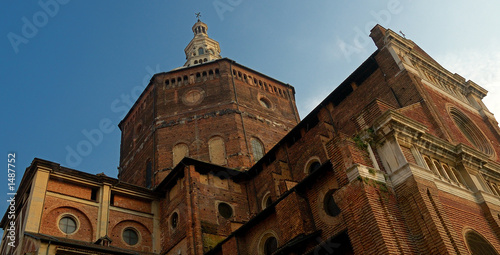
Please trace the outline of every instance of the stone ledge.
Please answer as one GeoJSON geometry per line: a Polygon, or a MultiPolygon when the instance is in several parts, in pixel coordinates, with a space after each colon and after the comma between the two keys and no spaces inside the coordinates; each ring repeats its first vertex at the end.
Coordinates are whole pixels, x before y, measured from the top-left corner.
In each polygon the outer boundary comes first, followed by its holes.
{"type": "Polygon", "coordinates": [[[358,177],[366,178],[374,180],[378,182],[386,183],[386,182],[383,171],[377,170],[373,168],[358,164],[354,164],[354,165],[347,169],[346,173],[350,183],[358,179],[358,177]]]}

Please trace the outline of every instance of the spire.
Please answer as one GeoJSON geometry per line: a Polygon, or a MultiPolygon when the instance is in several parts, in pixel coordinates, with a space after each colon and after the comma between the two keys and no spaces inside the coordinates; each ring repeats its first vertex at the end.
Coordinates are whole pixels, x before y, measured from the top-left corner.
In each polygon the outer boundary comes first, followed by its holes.
{"type": "Polygon", "coordinates": [[[185,51],[187,62],[183,65],[186,67],[195,65],[214,60],[221,58],[220,53],[220,48],[218,42],[208,37],[207,30],[208,32],[208,26],[200,20],[201,13],[196,13],[197,21],[192,28],[194,34],[194,38],[190,42],[184,51],[185,51]]]}

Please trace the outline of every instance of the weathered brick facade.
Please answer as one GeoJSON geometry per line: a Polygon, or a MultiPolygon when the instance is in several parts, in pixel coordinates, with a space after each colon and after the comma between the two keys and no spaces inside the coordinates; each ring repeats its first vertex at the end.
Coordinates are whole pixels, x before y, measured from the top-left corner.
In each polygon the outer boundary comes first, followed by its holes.
{"type": "Polygon", "coordinates": [[[183,68],[164,73],[156,74],[151,80],[150,84],[126,117],[120,124],[122,135],[120,171],[119,176],[121,180],[138,185],[148,186],[146,178],[151,178],[151,184],[157,184],[167,175],[177,162],[173,162],[175,145],[184,144],[188,150],[187,156],[200,160],[242,170],[248,169],[254,162],[252,154],[251,138],[257,138],[262,142],[266,151],[272,148],[299,120],[295,103],[293,87],[273,79],[240,65],[229,59],[221,59],[189,68],[183,68]],[[214,137],[220,137],[225,145],[221,150],[222,158],[219,162],[211,158],[209,151],[209,141],[214,137]],[[146,172],[148,160],[154,161],[150,175],[146,172]],[[268,109],[263,102],[268,103],[268,109]]]}
{"type": "MultiPolygon", "coordinates": [[[[68,169],[51,162],[35,159],[20,185],[16,223],[23,229],[18,235],[17,249],[10,248],[3,239],[2,254],[269,254],[497,254],[500,249],[500,131],[497,121],[481,101],[487,92],[478,85],[444,69],[414,43],[377,25],[370,34],[378,49],[307,116],[299,122],[292,87],[227,59],[222,59],[210,49],[186,48],[186,54],[192,54],[185,67],[154,75],[149,85],[120,124],[122,132],[120,171],[118,179],[68,169]],[[64,216],[76,221],[75,231],[68,231],[61,223],[64,216]],[[203,61],[203,52],[210,52],[210,61],[203,61]]],[[[198,21],[193,28],[195,39],[189,45],[202,45],[207,25],[198,21]]],[[[6,214],[1,226],[6,230],[10,222],[6,214]]]]}

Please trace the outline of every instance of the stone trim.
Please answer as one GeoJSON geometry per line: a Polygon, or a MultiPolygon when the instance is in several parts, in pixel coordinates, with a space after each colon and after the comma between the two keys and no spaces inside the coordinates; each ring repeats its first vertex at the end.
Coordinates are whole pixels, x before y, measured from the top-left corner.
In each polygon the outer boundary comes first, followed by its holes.
{"type": "Polygon", "coordinates": [[[49,196],[66,200],[71,201],[78,203],[84,204],[92,206],[99,207],[100,202],[95,202],[79,198],[73,197],[68,195],[57,193],[51,191],[47,191],[45,195],[49,196]]]}
{"type": "Polygon", "coordinates": [[[109,208],[110,212],[112,210],[116,211],[133,215],[147,218],[152,219],[154,218],[154,215],[152,214],[145,213],[132,210],[123,208],[110,205],[109,208]]]}
{"type": "Polygon", "coordinates": [[[354,165],[347,169],[346,168],[346,173],[350,183],[358,179],[358,177],[371,179],[376,181],[379,182],[386,183],[384,175],[385,174],[381,171],[373,168],[358,164],[354,164],[354,165]]]}

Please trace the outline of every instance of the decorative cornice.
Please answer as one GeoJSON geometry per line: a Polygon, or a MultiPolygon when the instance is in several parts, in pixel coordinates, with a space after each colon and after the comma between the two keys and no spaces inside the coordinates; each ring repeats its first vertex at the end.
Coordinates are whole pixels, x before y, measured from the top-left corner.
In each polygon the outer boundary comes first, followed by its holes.
{"type": "Polygon", "coordinates": [[[417,65],[425,68],[432,73],[440,75],[434,75],[437,77],[442,77],[442,73],[446,76],[446,80],[450,81],[456,86],[462,89],[466,93],[473,93],[481,99],[487,95],[488,91],[475,83],[469,80],[467,81],[462,77],[456,73],[452,73],[441,66],[437,62],[433,61],[429,61],[428,56],[425,56],[421,53],[412,49],[416,46],[419,47],[415,43],[410,40],[404,38],[399,35],[393,31],[388,28],[385,33],[384,41],[385,47],[394,46],[399,50],[404,53],[404,56],[409,57],[413,65],[417,65]]]}
{"type": "Polygon", "coordinates": [[[422,149],[434,153],[438,153],[442,156],[456,162],[457,161],[474,169],[481,170],[482,172],[493,173],[500,176],[500,165],[489,158],[489,156],[473,148],[461,143],[454,145],[447,141],[426,132],[428,129],[423,125],[393,110],[389,110],[374,121],[373,128],[377,136],[376,141],[383,142],[386,136],[392,134],[399,140],[404,141],[422,149]]]}
{"type": "Polygon", "coordinates": [[[414,139],[419,139],[428,129],[426,126],[393,110],[388,110],[374,121],[373,125],[373,129],[376,134],[380,134],[381,133],[385,135],[389,133],[391,129],[394,130],[398,133],[404,134],[413,138],[414,139]]]}

